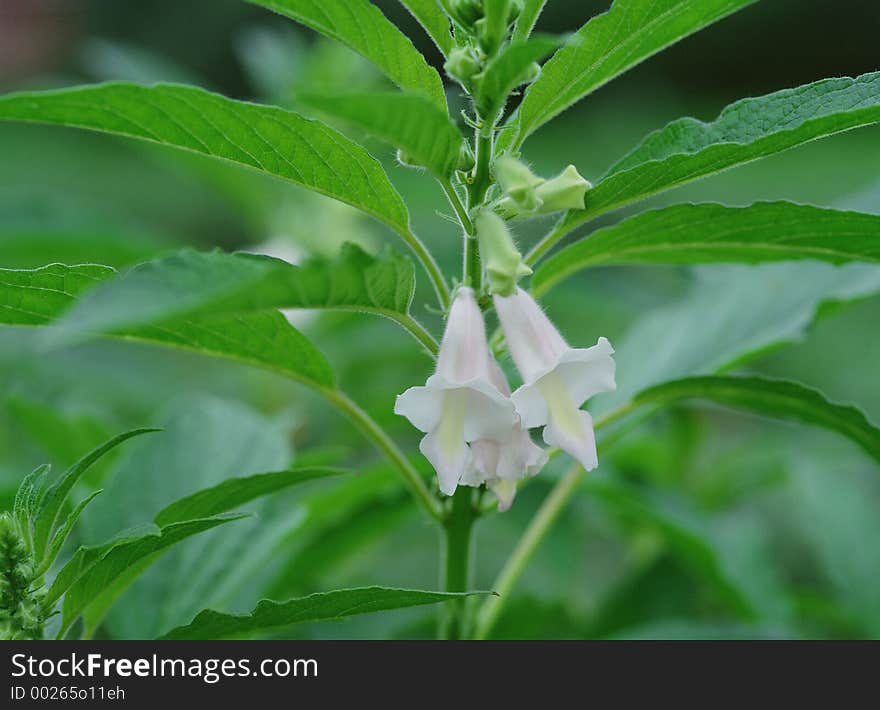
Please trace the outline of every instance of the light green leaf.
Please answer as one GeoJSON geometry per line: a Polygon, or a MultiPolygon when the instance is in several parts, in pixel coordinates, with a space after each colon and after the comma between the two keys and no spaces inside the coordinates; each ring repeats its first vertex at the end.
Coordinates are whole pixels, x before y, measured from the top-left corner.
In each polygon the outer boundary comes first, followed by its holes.
{"type": "Polygon", "coordinates": [[[633,400],[635,405],[665,405],[685,399],[706,399],[718,404],[771,417],[791,420],[835,431],[857,444],[871,457],[880,463],[880,429],[870,423],[861,411],[852,406],[831,403],[818,391],[794,382],[750,377],[706,376],[688,378],[662,384],[640,392],[633,400]]]}
{"type": "MultiPolygon", "coordinates": [[[[155,526],[144,534],[94,548],[80,548],[71,562],[79,573],[65,591],[62,609],[62,620],[58,637],[62,637],[87,606],[94,601],[121,576],[136,566],[139,573],[158,558],[159,554],[171,546],[191,536],[244,517],[240,515],[225,515],[174,523],[160,528],[155,526]],[[93,550],[84,554],[78,560],[81,550],[93,550]]],[[[131,583],[134,578],[127,575],[127,582],[131,583]]],[[[122,589],[114,588],[116,594],[121,593],[122,589]]],[[[65,572],[62,568],[59,577],[65,572]]]]}
{"type": "Polygon", "coordinates": [[[213,487],[198,491],[167,506],[156,515],[154,522],[161,527],[190,519],[210,517],[230,510],[260,497],[300,484],[319,479],[342,475],[344,471],[333,469],[311,467],[271,473],[256,474],[248,477],[228,479],[213,487]]]}
{"type": "Polygon", "coordinates": [[[546,4],[547,0],[525,0],[513,32],[512,41],[518,41],[528,38],[534,28],[543,9],[546,4]]]}
{"type": "Polygon", "coordinates": [[[197,88],[166,84],[147,87],[124,83],[109,83],[90,86],[42,92],[21,92],[0,97],[0,119],[71,126],[132,137],[205,155],[248,167],[295,183],[354,206],[384,222],[403,235],[409,233],[409,216],[405,205],[381,165],[361,147],[326,125],[280,108],[236,101],[197,88]]]}
{"type": "Polygon", "coordinates": [[[840,264],[852,261],[880,261],[880,216],[820,208],[775,201],[739,208],[715,204],[679,205],[643,213],[610,227],[598,230],[557,253],[542,264],[533,277],[532,288],[538,294],[544,293],[555,284],[578,271],[591,266],[633,264],[691,264],[725,262],[758,263],[772,261],[811,259],[840,264]]]}
{"type": "Polygon", "coordinates": [[[441,10],[438,0],[400,0],[401,4],[415,17],[444,55],[448,54],[455,44],[450,30],[450,22],[448,16],[441,10]]]}
{"type": "Polygon", "coordinates": [[[880,122],[880,71],[853,78],[828,79],[754,98],[744,99],[728,106],[715,121],[705,123],[692,118],[681,119],[650,135],[637,147],[609,170],[604,177],[587,195],[587,209],[569,212],[558,230],[563,234],[600,214],[685,183],[843,131],[880,122]]]}
{"type": "Polygon", "coordinates": [[[36,511],[36,505],[43,490],[43,485],[52,468],[50,464],[42,464],[24,477],[16,492],[13,504],[13,513],[22,529],[30,529],[32,518],[36,511]]]}
{"type": "Polygon", "coordinates": [[[542,125],[572,105],[614,78],[662,49],[749,4],[756,0],[617,0],[608,11],[592,19],[577,32],[574,42],[560,50],[545,66],[540,77],[527,91],[516,118],[516,137],[513,148],[518,148],[527,137],[542,125]]]}
{"type": "Polygon", "coordinates": [[[320,593],[283,602],[262,600],[250,614],[227,614],[212,610],[205,610],[198,614],[190,624],[173,629],[161,639],[219,639],[253,633],[303,622],[341,619],[353,615],[432,604],[480,593],[450,593],[375,587],[346,589],[320,593]]]}
{"type": "Polygon", "coordinates": [[[119,435],[91,451],[72,466],[54,483],[42,493],[34,521],[34,548],[36,556],[41,559],[51,534],[54,529],[66,499],[74,485],[88,468],[112,449],[131,438],[159,430],[151,428],[142,428],[129,431],[119,435]]]}
{"type": "Polygon", "coordinates": [[[445,92],[439,75],[415,48],[410,40],[371,3],[367,0],[248,0],[252,4],[259,5],[303,24],[322,34],[348,46],[374,63],[396,84],[402,88],[424,93],[442,110],[446,110],[445,92]]]}
{"type": "Polygon", "coordinates": [[[449,119],[448,114],[422,95],[416,94],[384,92],[340,95],[335,96],[314,94],[298,95],[299,99],[330,117],[340,119],[402,150],[407,156],[406,162],[428,168],[432,173],[441,178],[450,176],[458,163],[462,137],[458,129],[449,119]]]}
{"type": "Polygon", "coordinates": [[[79,503],[68,516],[65,522],[55,533],[48,547],[38,570],[38,574],[46,571],[56,558],[61,551],[74,526],[85,508],[93,499],[102,492],[101,488],[88,496],[79,503]]]}
{"type": "MultiPolygon", "coordinates": [[[[157,326],[136,327],[115,331],[112,335],[126,339],[180,348],[237,361],[271,370],[313,387],[332,387],[335,383],[333,373],[325,357],[278,312],[259,312],[236,315],[172,319],[157,326]]],[[[15,325],[46,325],[67,310],[85,290],[116,273],[107,267],[50,265],[44,268],[30,271],[0,270],[0,323],[15,325]]]]}
{"type": "Polygon", "coordinates": [[[515,41],[506,46],[487,66],[480,82],[476,98],[477,107],[483,119],[492,125],[497,121],[511,92],[528,79],[528,72],[533,64],[542,60],[555,50],[561,42],[561,38],[548,35],[539,35],[527,40],[515,41]]]}

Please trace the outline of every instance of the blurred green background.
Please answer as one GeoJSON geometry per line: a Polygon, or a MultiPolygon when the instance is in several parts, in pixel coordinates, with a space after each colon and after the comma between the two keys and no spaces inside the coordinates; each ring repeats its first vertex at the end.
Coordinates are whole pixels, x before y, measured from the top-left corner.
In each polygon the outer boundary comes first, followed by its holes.
{"type": "MultiPolygon", "coordinates": [[[[92,474],[86,485],[106,490],[83,517],[79,538],[91,542],[147,520],[170,500],[225,477],[281,468],[295,459],[339,464],[360,472],[346,481],[304,487],[261,506],[259,517],[190,541],[161,561],[122,598],[101,631],[107,637],[144,637],[185,622],[203,606],[245,611],[263,596],[278,599],[336,587],[378,584],[436,588],[439,540],[379,458],[343,418],[302,388],[260,371],[186,354],[130,344],[94,342],[59,352],[37,353],[27,328],[0,327],[0,503],[7,508],[20,478],[42,461],[64,466],[110,435],[134,426],[160,424],[166,433],[136,440],[92,474]]],[[[880,472],[858,449],[828,434],[706,407],[672,409],[636,427],[610,451],[533,561],[495,633],[501,638],[648,637],[880,637],[880,472]]],[[[237,169],[143,144],[59,128],[1,125],[0,130],[0,268],[30,268],[52,262],[130,265],[184,245],[265,251],[295,261],[354,240],[374,250],[395,236],[349,207],[237,169]]],[[[587,345],[605,334],[618,350],[619,398],[656,379],[725,368],[791,378],[816,386],[834,401],[854,403],[880,424],[880,268],[799,263],[757,267],[609,268],[586,272],[547,295],[547,308],[571,342],[587,345]]],[[[281,18],[234,0],[3,0],[0,4],[0,91],[119,79],[195,83],[231,96],[293,106],[296,89],[370,87],[384,81],[363,60],[281,18]]],[[[530,139],[524,151],[539,173],[551,174],[571,162],[593,180],[648,132],[683,114],[711,120],[730,101],[828,77],[880,69],[880,4],[871,0],[765,0],[675,46],[603,89],[530,139]]],[[[761,199],[780,199],[880,213],[880,127],[848,133],[678,189],[648,204],[690,200],[745,204],[761,199]]],[[[291,318],[329,357],[347,391],[413,453],[418,434],[391,412],[395,394],[426,377],[431,364],[391,322],[349,315],[296,313],[291,318]]],[[[459,262],[459,239],[438,186],[426,175],[396,166],[391,149],[365,140],[409,202],[416,229],[451,273],[459,262]]],[[[487,589],[520,533],[566,463],[558,461],[521,492],[511,512],[485,519],[479,526],[475,587],[487,589]]],[[[289,637],[421,637],[433,634],[433,613],[415,609],[290,630],[289,637]]],[[[608,3],[550,0],[538,28],[553,32],[572,31],[608,3]]],[[[377,2],[435,62],[440,61],[429,41],[397,2],[377,2]]],[[[425,306],[426,284],[415,313],[436,330],[440,319],[425,306]]],[[[527,246],[549,224],[525,225],[518,237],[527,246]]],[[[592,407],[599,412],[614,403],[609,396],[592,407]]]]}

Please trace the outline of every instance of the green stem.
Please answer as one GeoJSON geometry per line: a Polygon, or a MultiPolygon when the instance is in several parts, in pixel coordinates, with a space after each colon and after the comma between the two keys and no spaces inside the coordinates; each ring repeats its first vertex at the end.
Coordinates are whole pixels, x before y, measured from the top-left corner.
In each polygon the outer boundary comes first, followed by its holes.
{"type": "Polygon", "coordinates": [[[415,339],[419,341],[431,355],[436,357],[439,351],[439,344],[432,334],[418,321],[410,315],[396,315],[395,320],[411,334],[415,339]]]}
{"type": "Polygon", "coordinates": [[[457,216],[462,227],[466,234],[473,235],[475,232],[473,224],[462,201],[454,187],[449,180],[444,178],[440,183],[447,197],[457,216]]]}
{"type": "Polygon", "coordinates": [[[430,251],[426,247],[411,230],[401,234],[416,255],[426,272],[433,286],[439,302],[444,311],[448,309],[451,300],[450,291],[440,268],[430,251]]]}
{"type": "Polygon", "coordinates": [[[550,232],[537,242],[533,248],[528,252],[524,258],[524,262],[529,266],[533,266],[565,236],[570,231],[566,228],[563,228],[564,221],[564,217],[554,227],[550,232]]]}
{"type": "Polygon", "coordinates": [[[473,179],[469,187],[469,207],[472,209],[482,203],[490,185],[490,168],[494,145],[494,133],[492,129],[481,128],[477,129],[475,137],[476,148],[475,153],[476,165],[474,170],[473,179]]]}
{"type": "MultiPolygon", "coordinates": [[[[508,597],[536,551],[546,536],[553,524],[579,488],[586,472],[579,464],[575,464],[557,483],[543,502],[502,569],[492,588],[499,595],[492,597],[485,602],[479,612],[474,637],[478,639],[486,638],[494,626],[508,597]]],[[[596,420],[593,428],[598,430],[620,420],[632,412],[637,407],[631,403],[619,408],[596,420]]]]}
{"type": "MultiPolygon", "coordinates": [[[[476,517],[476,512],[472,502],[472,490],[466,487],[460,487],[452,499],[452,507],[443,522],[443,549],[442,584],[446,592],[468,592],[470,572],[473,528],[476,517]]],[[[460,639],[468,637],[467,600],[464,598],[451,601],[445,605],[440,632],[441,638],[452,639],[460,639]]]]}
{"type": "Polygon", "coordinates": [[[358,427],[391,462],[400,473],[416,500],[429,516],[438,521],[442,519],[442,514],[438,500],[430,492],[418,472],[390,437],[372,418],[344,393],[336,389],[328,388],[320,388],[321,394],[348,416],[358,427]]]}

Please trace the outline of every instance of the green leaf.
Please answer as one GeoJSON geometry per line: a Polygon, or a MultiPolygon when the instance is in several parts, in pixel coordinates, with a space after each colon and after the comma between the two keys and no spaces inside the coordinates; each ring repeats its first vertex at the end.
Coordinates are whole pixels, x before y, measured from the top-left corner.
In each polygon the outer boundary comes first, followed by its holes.
{"type": "Polygon", "coordinates": [[[525,0],[521,11],[516,23],[512,36],[514,42],[528,38],[534,28],[543,9],[546,4],[547,0],[525,0]]]}
{"type": "Polygon", "coordinates": [[[23,530],[31,530],[32,518],[36,511],[35,507],[43,490],[43,484],[51,469],[51,464],[42,464],[24,477],[16,492],[13,504],[13,513],[19,524],[23,530]]]}
{"type": "Polygon", "coordinates": [[[190,519],[210,517],[230,510],[258,498],[292,486],[319,479],[342,475],[344,471],[326,468],[300,468],[287,471],[259,474],[246,477],[228,479],[213,487],[201,490],[169,505],[157,514],[154,521],[160,527],[190,519]]]}
{"type": "Polygon", "coordinates": [[[783,202],[758,203],[748,207],[728,207],[716,204],[679,205],[643,213],[593,233],[559,252],[542,264],[533,277],[532,288],[538,294],[544,293],[555,284],[582,269],[602,265],[643,264],[693,264],[727,262],[758,263],[772,261],[811,259],[838,264],[854,261],[880,261],[880,216],[820,208],[783,202]]]}
{"type": "Polygon", "coordinates": [[[315,94],[298,95],[299,99],[330,117],[340,119],[400,149],[406,154],[406,162],[428,168],[433,174],[441,178],[450,176],[458,163],[462,137],[457,127],[450,121],[448,114],[422,95],[406,93],[372,93],[348,94],[335,96],[315,94]]]}
{"type": "Polygon", "coordinates": [[[437,0],[400,0],[401,4],[415,17],[444,55],[448,54],[454,45],[454,40],[451,34],[449,18],[441,9],[437,0]]]}
{"type": "Polygon", "coordinates": [[[691,118],[680,119],[651,134],[637,147],[609,170],[604,177],[587,195],[587,209],[568,212],[558,230],[564,233],[600,214],[691,181],[837,133],[880,122],[880,71],[855,78],[826,79],[799,87],[739,101],[727,107],[714,122],[707,123],[691,118]]]}
{"type": "Polygon", "coordinates": [[[795,421],[832,430],[855,442],[870,456],[880,463],[880,430],[869,422],[861,411],[854,407],[831,403],[818,391],[794,382],[751,377],[707,376],[687,378],[662,384],[648,389],[638,394],[633,401],[636,405],[665,405],[685,399],[706,399],[722,405],[771,417],[795,421]]]}
{"type": "MultiPolygon", "coordinates": [[[[158,558],[159,554],[171,546],[191,536],[244,517],[240,515],[226,515],[173,523],[161,528],[155,526],[147,533],[94,548],[80,548],[70,563],[79,573],[64,592],[61,627],[59,637],[63,636],[84,609],[133,566],[137,565],[138,572],[142,572],[148,564],[158,558]]],[[[128,577],[127,582],[133,581],[133,577],[128,577]]],[[[66,566],[58,575],[64,574],[66,566]]],[[[117,594],[123,590],[116,588],[117,594]]]]}
{"type": "Polygon", "coordinates": [[[333,620],[354,615],[437,603],[478,593],[452,593],[397,589],[374,586],[370,587],[338,590],[320,593],[283,602],[262,600],[250,614],[227,614],[212,610],[205,610],[198,614],[190,624],[175,629],[164,635],[161,639],[219,639],[253,633],[303,622],[333,620]]]}
{"type": "Polygon", "coordinates": [[[372,256],[355,244],[346,243],[336,259],[314,258],[297,267],[279,259],[248,254],[204,253],[187,249],[138,266],[125,274],[106,279],[66,312],[55,326],[57,339],[89,331],[108,333],[140,326],[164,323],[172,319],[241,315],[255,311],[296,308],[351,310],[387,317],[401,325],[430,349],[436,349],[430,336],[409,315],[416,284],[413,264],[409,258],[388,247],[378,256],[372,256]]]}
{"type": "Polygon", "coordinates": [[[593,18],[576,33],[574,42],[563,48],[544,66],[541,76],[528,89],[516,117],[514,149],[518,148],[527,137],[543,124],[617,76],[666,47],[749,4],[754,0],[617,0],[607,12],[593,18]]]}
{"type": "Polygon", "coordinates": [[[64,524],[54,534],[38,570],[38,574],[45,572],[57,557],[84,509],[90,502],[102,492],[101,488],[88,496],[79,503],[68,516],[64,524]]]}
{"type": "Polygon", "coordinates": [[[381,165],[361,147],[328,126],[279,108],[232,100],[197,88],[166,84],[147,87],[124,83],[110,83],[91,86],[42,92],[21,92],[0,97],[0,119],[71,126],[132,137],[221,159],[290,181],[354,206],[384,222],[403,235],[409,232],[409,216],[405,205],[381,165]]]}
{"type": "MultiPolygon", "coordinates": [[[[332,387],[334,383],[333,371],[324,356],[278,312],[259,312],[237,315],[172,319],[159,325],[121,329],[111,334],[117,337],[183,349],[228,359],[268,369],[313,387],[332,387]]],[[[45,325],[69,308],[86,289],[116,273],[108,267],[51,265],[34,271],[0,270],[0,323],[15,325],[45,325]]]]}
{"type": "Polygon", "coordinates": [[[373,62],[396,84],[401,88],[424,93],[442,110],[446,110],[445,92],[439,75],[415,48],[410,40],[371,3],[367,0],[248,0],[252,4],[259,5],[303,24],[324,35],[344,44],[373,62]]]}
{"type": "Polygon", "coordinates": [[[476,98],[477,107],[483,119],[492,124],[497,121],[511,92],[518,86],[528,80],[528,73],[534,63],[543,60],[557,48],[561,42],[560,38],[548,35],[540,35],[526,40],[514,41],[505,47],[487,66],[480,82],[476,98]]]}
{"type": "Polygon", "coordinates": [[[72,466],[53,484],[49,487],[41,497],[34,521],[34,548],[37,558],[41,560],[50,536],[55,527],[65,501],[74,485],[88,468],[112,449],[131,438],[160,430],[150,428],[142,428],[129,431],[119,435],[91,451],[72,466]]]}

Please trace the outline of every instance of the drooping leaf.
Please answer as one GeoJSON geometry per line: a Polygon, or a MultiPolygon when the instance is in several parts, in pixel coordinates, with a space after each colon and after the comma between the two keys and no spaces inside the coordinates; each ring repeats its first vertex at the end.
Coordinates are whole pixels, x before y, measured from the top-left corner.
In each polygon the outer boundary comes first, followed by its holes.
{"type": "Polygon", "coordinates": [[[255,499],[286,488],[311,481],[343,474],[342,470],[323,468],[302,468],[286,471],[258,474],[242,478],[228,479],[213,487],[201,490],[191,495],[174,502],[158,513],[153,522],[160,527],[191,519],[209,517],[226,512],[255,499]]]}
{"type": "MultiPolygon", "coordinates": [[[[64,634],[87,606],[91,603],[120,576],[136,565],[140,573],[147,567],[145,560],[155,561],[159,554],[171,546],[191,536],[244,517],[240,515],[224,515],[191,520],[170,524],[161,528],[155,526],[144,534],[122,540],[108,546],[99,546],[100,552],[85,553],[78,561],[79,550],[70,564],[74,564],[80,573],[64,591],[60,637],[64,634]]],[[[58,577],[65,572],[63,568],[58,577]]],[[[134,579],[128,578],[129,583],[134,579]]]]}
{"type": "Polygon", "coordinates": [[[751,3],[756,0],[617,0],[607,12],[595,17],[582,27],[575,36],[576,41],[558,51],[544,67],[541,76],[528,89],[515,121],[516,136],[512,146],[517,149],[527,137],[542,125],[575,103],[614,78],[664,48],[751,3]]]}
{"type": "Polygon", "coordinates": [[[259,5],[303,24],[322,34],[348,46],[374,63],[396,84],[402,88],[426,94],[442,110],[446,110],[445,92],[439,75],[415,48],[410,40],[368,0],[248,0],[251,4],[259,5]]]}
{"type": "Polygon", "coordinates": [[[65,501],[74,485],[88,468],[112,449],[131,438],[145,434],[159,431],[153,428],[141,428],[126,432],[115,437],[87,454],[67,470],[58,480],[45,490],[40,499],[34,521],[34,546],[37,557],[41,558],[60,514],[65,501]]]}
{"type": "Polygon", "coordinates": [[[476,103],[481,116],[488,123],[493,124],[498,120],[508,97],[513,90],[528,79],[528,74],[533,64],[544,59],[558,47],[563,39],[549,35],[537,35],[527,40],[515,41],[506,46],[495,58],[490,61],[483,74],[476,97],[476,103]]]}
{"type": "Polygon", "coordinates": [[[403,235],[409,231],[408,210],[381,165],[361,147],[330,127],[279,108],[232,100],[194,87],[165,84],[146,86],[123,83],[109,83],[90,86],[41,92],[21,92],[0,97],[0,119],[71,126],[132,137],[205,155],[248,167],[295,183],[354,206],[384,222],[403,235]]]}
{"type": "Polygon", "coordinates": [[[555,284],[578,271],[591,266],[633,264],[694,264],[724,262],[756,263],[774,261],[810,259],[840,264],[852,261],[880,262],[880,216],[820,208],[784,202],[758,203],[748,207],[728,207],[717,204],[679,205],[643,213],[610,227],[598,230],[552,256],[539,267],[532,280],[532,289],[539,294],[544,293],[555,284]]]}
{"type": "Polygon", "coordinates": [[[454,45],[454,41],[450,31],[450,24],[448,16],[441,10],[438,0],[400,0],[401,4],[415,17],[444,55],[448,54],[454,45]]]}
{"type": "Polygon", "coordinates": [[[518,41],[528,38],[534,28],[543,9],[546,4],[547,0],[524,0],[523,7],[516,22],[512,37],[513,41],[518,41]]]}
{"type": "Polygon", "coordinates": [[[880,463],[880,429],[869,422],[861,411],[852,406],[832,403],[819,391],[794,382],[753,377],[706,376],[688,378],[661,384],[641,392],[633,399],[636,405],[664,405],[681,400],[702,399],[733,408],[742,409],[770,417],[792,420],[835,431],[857,444],[869,455],[880,463]]]}
{"type": "MultiPolygon", "coordinates": [[[[237,361],[271,370],[311,386],[332,387],[334,383],[333,371],[324,356],[278,312],[258,312],[236,315],[172,319],[157,326],[146,326],[114,331],[113,335],[120,338],[180,348],[237,361]]],[[[50,265],[41,269],[29,271],[0,270],[0,323],[15,325],[46,325],[67,310],[87,288],[116,273],[107,267],[50,265]]]]}
{"type": "Polygon", "coordinates": [[[330,95],[311,94],[299,95],[299,99],[327,115],[351,124],[400,149],[405,154],[406,162],[428,168],[436,176],[443,178],[452,174],[457,164],[463,136],[450,120],[448,114],[422,95],[409,93],[373,93],[330,95]]]}
{"type": "Polygon", "coordinates": [[[218,639],[254,633],[304,622],[340,619],[347,616],[437,603],[478,593],[451,593],[375,587],[346,589],[320,593],[283,602],[262,600],[250,614],[227,614],[212,610],[203,611],[188,625],[176,628],[164,635],[161,639],[218,639]]]}
{"type": "Polygon", "coordinates": [[[880,122],[880,71],[856,77],[828,79],[754,98],[744,99],[728,106],[715,121],[707,123],[691,118],[680,119],[651,134],[637,147],[609,170],[601,181],[587,195],[587,209],[568,212],[559,230],[564,233],[602,213],[702,177],[847,130],[880,122]]]}

